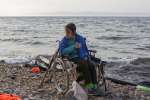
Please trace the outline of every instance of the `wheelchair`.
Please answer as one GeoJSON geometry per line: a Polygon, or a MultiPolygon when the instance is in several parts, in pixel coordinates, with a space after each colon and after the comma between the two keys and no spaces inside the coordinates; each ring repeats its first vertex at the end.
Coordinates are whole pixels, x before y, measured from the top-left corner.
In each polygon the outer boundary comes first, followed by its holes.
{"type": "MultiPolygon", "coordinates": [[[[51,57],[42,56],[37,57],[36,62],[39,65],[44,65],[46,69],[46,71],[41,81],[40,86],[41,88],[44,85],[45,81],[45,79],[48,79],[49,83],[54,83],[48,85],[52,85],[53,89],[55,88],[57,91],[58,92],[64,95],[68,92],[69,88],[70,90],[72,85],[71,85],[73,81],[72,76],[72,74],[74,63],[65,58],[62,58],[59,53],[59,50],[56,50],[55,54],[51,57]]],[[[106,85],[106,81],[104,76],[105,72],[104,71],[104,67],[106,63],[106,62],[101,60],[101,59],[95,57],[96,51],[94,50],[89,50],[90,58],[90,60],[94,63],[96,71],[97,77],[97,84],[98,88],[103,89],[105,93],[107,89],[106,85]]]]}

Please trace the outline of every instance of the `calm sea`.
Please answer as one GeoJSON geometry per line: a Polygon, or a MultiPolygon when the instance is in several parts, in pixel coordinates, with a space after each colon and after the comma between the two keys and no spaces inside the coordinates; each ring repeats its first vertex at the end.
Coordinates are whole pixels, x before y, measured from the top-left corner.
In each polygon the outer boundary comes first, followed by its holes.
{"type": "Polygon", "coordinates": [[[65,35],[64,30],[64,25],[70,22],[74,22],[77,26],[77,31],[81,34],[87,38],[87,43],[89,48],[97,50],[98,52],[96,56],[101,58],[105,60],[114,61],[123,61],[130,60],[138,58],[143,58],[150,57],[150,18],[138,17],[0,17],[0,60],[5,60],[12,63],[15,62],[22,62],[27,61],[40,54],[46,54],[50,55],[53,54],[58,45],[56,41],[61,39],[65,35]]]}

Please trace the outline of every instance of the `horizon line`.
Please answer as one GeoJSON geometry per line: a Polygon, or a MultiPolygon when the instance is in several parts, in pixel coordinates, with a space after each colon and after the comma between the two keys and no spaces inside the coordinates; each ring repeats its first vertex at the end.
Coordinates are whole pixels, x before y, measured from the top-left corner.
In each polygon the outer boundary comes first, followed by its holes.
{"type": "Polygon", "coordinates": [[[9,14],[4,14],[0,15],[0,17],[15,17],[13,16],[17,17],[21,17],[26,16],[24,17],[28,16],[27,17],[33,16],[37,17],[35,16],[95,16],[102,17],[100,16],[104,17],[102,16],[107,17],[150,17],[150,13],[145,13],[141,12],[137,13],[133,12],[93,12],[89,11],[85,12],[64,12],[61,11],[57,12],[50,12],[52,13],[47,12],[35,13],[30,13],[18,14],[20,13],[16,14],[11,14],[7,13],[9,14]]]}
{"type": "Polygon", "coordinates": [[[150,17],[150,15],[0,15],[0,17],[150,17]]]}

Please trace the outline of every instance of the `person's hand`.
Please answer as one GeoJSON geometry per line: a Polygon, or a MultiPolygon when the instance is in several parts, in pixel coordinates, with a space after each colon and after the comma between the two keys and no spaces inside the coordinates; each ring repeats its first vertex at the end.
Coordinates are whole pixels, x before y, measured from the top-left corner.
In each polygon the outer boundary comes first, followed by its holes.
{"type": "Polygon", "coordinates": [[[81,46],[82,45],[78,42],[76,42],[75,46],[78,50],[81,46]]]}

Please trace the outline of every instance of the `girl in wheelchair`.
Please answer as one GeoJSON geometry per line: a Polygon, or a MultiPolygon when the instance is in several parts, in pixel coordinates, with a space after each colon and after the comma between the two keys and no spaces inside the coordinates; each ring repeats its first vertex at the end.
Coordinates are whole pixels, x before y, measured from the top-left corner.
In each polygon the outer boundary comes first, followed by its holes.
{"type": "Polygon", "coordinates": [[[84,80],[85,84],[84,85],[85,89],[86,87],[88,91],[88,95],[89,94],[93,95],[96,94],[97,83],[97,79],[96,70],[94,64],[92,64],[89,60],[89,52],[87,47],[86,44],[85,38],[80,35],[76,32],[76,28],[75,24],[71,23],[70,23],[65,26],[65,30],[66,36],[64,36],[64,37],[60,43],[59,48],[59,53],[60,53],[62,57],[66,57],[71,61],[77,64],[77,72],[82,73],[82,74],[79,78],[78,76],[77,82],[82,81],[80,80],[84,80]]]}

